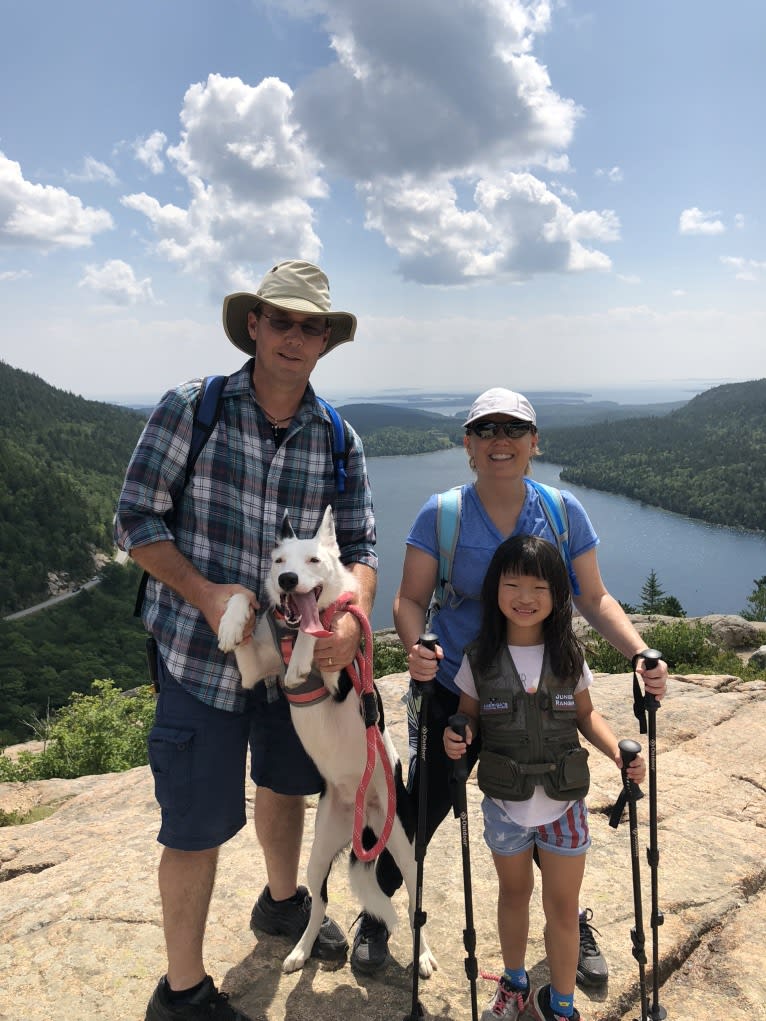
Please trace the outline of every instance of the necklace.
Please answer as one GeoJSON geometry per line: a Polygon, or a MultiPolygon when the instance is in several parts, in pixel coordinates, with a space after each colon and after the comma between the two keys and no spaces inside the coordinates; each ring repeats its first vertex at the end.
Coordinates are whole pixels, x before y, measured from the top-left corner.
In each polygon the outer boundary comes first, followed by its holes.
{"type": "Polygon", "coordinates": [[[282,418],[278,418],[269,413],[261,404],[261,408],[268,420],[272,428],[278,427],[280,423],[288,422],[292,419],[293,415],[288,415],[282,418]]]}

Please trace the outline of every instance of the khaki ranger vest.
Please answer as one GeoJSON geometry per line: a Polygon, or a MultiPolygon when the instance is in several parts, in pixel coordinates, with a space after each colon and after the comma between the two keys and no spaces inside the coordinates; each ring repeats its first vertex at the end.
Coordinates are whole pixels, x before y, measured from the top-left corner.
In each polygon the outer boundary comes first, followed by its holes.
{"type": "Polygon", "coordinates": [[[534,695],[526,692],[506,644],[488,670],[480,672],[476,665],[476,643],[466,649],[479,698],[479,715],[481,742],[477,778],[480,789],[489,796],[503,800],[522,801],[531,799],[536,784],[542,784],[546,794],[554,800],[571,801],[585,797],[589,788],[588,750],[580,747],[574,698],[575,683],[556,680],[550,669],[547,649],[544,655],[539,685],[534,695]]]}

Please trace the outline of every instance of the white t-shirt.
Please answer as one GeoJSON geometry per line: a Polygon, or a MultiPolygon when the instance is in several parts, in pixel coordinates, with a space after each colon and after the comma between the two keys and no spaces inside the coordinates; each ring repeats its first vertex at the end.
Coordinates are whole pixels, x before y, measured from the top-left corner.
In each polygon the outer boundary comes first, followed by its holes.
{"type": "MultiPolygon", "coordinates": [[[[501,809],[509,820],[520,826],[528,828],[554,822],[575,803],[552,799],[546,794],[543,785],[536,785],[532,797],[525,801],[513,801],[492,799],[501,809]]],[[[538,687],[545,649],[543,644],[532,646],[508,646],[509,652],[527,693],[534,693],[538,687]]],[[[478,695],[468,657],[464,656],[455,678],[458,688],[472,698],[478,700],[478,695]]],[[[575,694],[591,686],[594,676],[585,662],[582,675],[575,688],[575,694]]]]}

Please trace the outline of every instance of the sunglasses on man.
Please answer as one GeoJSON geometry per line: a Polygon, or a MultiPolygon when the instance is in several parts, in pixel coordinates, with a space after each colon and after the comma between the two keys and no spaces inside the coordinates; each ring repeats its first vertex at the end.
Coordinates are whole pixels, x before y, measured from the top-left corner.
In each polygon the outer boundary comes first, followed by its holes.
{"type": "Polygon", "coordinates": [[[505,436],[511,439],[519,439],[535,428],[534,423],[528,422],[507,421],[505,422],[483,421],[466,427],[466,432],[471,433],[481,439],[493,439],[501,429],[505,436]]]}
{"type": "Polygon", "coordinates": [[[276,333],[286,333],[295,326],[298,326],[305,336],[314,338],[323,336],[327,329],[327,325],[326,321],[309,320],[302,322],[298,322],[280,315],[269,315],[262,310],[261,315],[268,320],[271,327],[276,333]]]}

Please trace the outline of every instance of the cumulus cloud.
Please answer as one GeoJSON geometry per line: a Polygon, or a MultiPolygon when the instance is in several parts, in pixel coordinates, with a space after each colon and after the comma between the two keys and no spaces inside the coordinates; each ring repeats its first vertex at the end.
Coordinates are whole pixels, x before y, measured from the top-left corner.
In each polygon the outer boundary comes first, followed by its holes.
{"type": "Polygon", "coordinates": [[[112,218],[107,211],[83,205],[82,201],[62,188],[29,182],[23,176],[20,164],[7,158],[0,151],[0,245],[35,247],[46,249],[57,247],[77,248],[92,244],[94,234],[113,228],[112,218]]]}
{"type": "Polygon", "coordinates": [[[705,212],[696,207],[692,207],[681,212],[679,222],[679,230],[681,234],[698,235],[715,235],[723,233],[726,229],[722,221],[718,218],[720,214],[716,212],[705,212]]]}
{"type": "Polygon", "coordinates": [[[110,302],[122,306],[133,305],[141,301],[152,300],[151,279],[137,280],[131,266],[122,260],[114,259],[99,265],[87,265],[78,286],[91,289],[110,302]]]}
{"type": "Polygon", "coordinates": [[[584,246],[583,241],[613,241],[619,236],[619,220],[610,210],[602,213],[575,213],[531,173],[510,174],[479,180],[474,193],[474,210],[460,210],[455,189],[449,179],[377,181],[364,187],[368,228],[378,230],[401,257],[401,271],[406,278],[429,284],[449,284],[507,275],[521,280],[539,272],[609,269],[611,261],[600,251],[584,246]]]}
{"type": "Polygon", "coordinates": [[[188,208],[162,204],[146,193],[127,195],[120,200],[127,207],[144,215],[152,224],[158,253],[190,272],[206,271],[212,289],[253,285],[252,263],[297,254],[309,259],[318,259],[321,245],[313,227],[314,212],[310,201],[323,197],[328,190],[319,173],[319,164],[304,144],[301,133],[292,116],[292,91],[285,83],[270,77],[254,88],[237,79],[213,75],[204,83],[193,85],[186,93],[181,114],[182,132],[178,145],[167,148],[167,156],[186,180],[192,196],[188,208]]]}
{"type": "Polygon", "coordinates": [[[157,175],[162,173],[165,168],[163,152],[167,142],[167,136],[159,130],[152,132],[146,139],[138,139],[133,143],[132,148],[136,159],[147,167],[152,174],[157,175]]]}
{"type": "Polygon", "coordinates": [[[521,278],[537,273],[610,269],[611,262],[597,245],[619,238],[619,221],[612,211],[577,210],[574,190],[561,188],[557,197],[543,175],[571,171],[566,151],[581,111],[573,101],[556,93],[546,69],[534,56],[535,39],[550,27],[551,0],[474,0],[451,6],[439,0],[395,1],[385,5],[360,4],[353,0],[285,0],[285,9],[325,27],[335,57],[292,87],[272,77],[253,85],[215,74],[187,90],[181,113],[182,132],[178,144],[169,146],[164,156],[185,179],[191,196],[188,206],[162,205],[149,193],[126,195],[121,202],[150,221],[157,252],[187,271],[205,272],[212,289],[252,282],[251,265],[290,255],[318,258],[322,247],[315,228],[317,208],[335,184],[353,183],[364,207],[366,228],[379,232],[399,257],[402,276],[423,282],[451,285],[504,275],[521,278]]]}
{"type": "Polygon", "coordinates": [[[0,272],[0,282],[11,282],[31,276],[30,272],[27,270],[12,270],[8,271],[0,272]]]}

